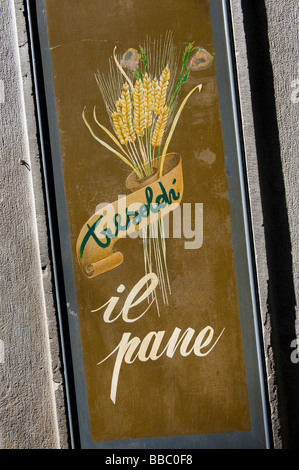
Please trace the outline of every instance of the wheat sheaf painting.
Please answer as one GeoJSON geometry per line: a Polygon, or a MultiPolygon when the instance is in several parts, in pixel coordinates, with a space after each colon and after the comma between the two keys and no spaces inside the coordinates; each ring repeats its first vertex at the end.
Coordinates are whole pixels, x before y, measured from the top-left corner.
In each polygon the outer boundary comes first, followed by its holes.
{"type": "Polygon", "coordinates": [[[111,158],[120,158],[131,171],[126,181],[126,187],[135,193],[127,202],[123,215],[118,211],[112,216],[105,217],[103,213],[109,212],[106,207],[92,217],[83,228],[77,243],[78,258],[85,275],[92,277],[114,268],[124,260],[120,252],[113,252],[112,248],[119,237],[124,237],[137,230],[141,230],[143,242],[143,255],[146,272],[155,271],[158,275],[158,282],[165,300],[171,291],[167,268],[165,234],[163,216],[176,208],[182,198],[183,188],[182,161],[177,153],[167,153],[172,136],[186,103],[193,93],[201,91],[202,84],[198,84],[186,94],[183,86],[188,80],[189,74],[209,67],[213,62],[213,56],[202,47],[189,43],[183,51],[173,43],[173,32],[166,32],[164,37],[152,40],[147,37],[143,45],[139,45],[138,49],[129,48],[121,57],[117,57],[116,46],[109,61],[109,72],[106,76],[98,70],[95,75],[98,86],[105,103],[111,126],[111,131],[99,122],[95,106],[93,112],[93,120],[98,126],[98,134],[94,132],[83,111],[82,117],[93,138],[111,152],[111,158]],[[131,204],[131,211],[127,210],[131,204]]]}

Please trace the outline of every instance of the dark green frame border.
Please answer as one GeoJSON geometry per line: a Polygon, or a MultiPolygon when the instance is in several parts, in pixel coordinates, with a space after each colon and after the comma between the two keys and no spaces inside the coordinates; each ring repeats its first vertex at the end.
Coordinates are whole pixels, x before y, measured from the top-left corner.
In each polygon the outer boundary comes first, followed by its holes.
{"type": "Polygon", "coordinates": [[[248,208],[247,184],[245,178],[243,154],[238,105],[238,96],[235,82],[234,61],[230,31],[230,16],[229,3],[225,0],[210,0],[210,6],[216,64],[218,89],[229,194],[234,251],[240,307],[242,334],[252,430],[247,432],[127,440],[92,443],[90,431],[77,305],[69,232],[57,120],[44,0],[27,0],[27,7],[38,118],[52,256],[57,306],[60,328],[71,442],[72,448],[95,449],[244,449],[264,449],[270,447],[263,356],[259,319],[256,284],[251,239],[251,227],[248,208]]]}

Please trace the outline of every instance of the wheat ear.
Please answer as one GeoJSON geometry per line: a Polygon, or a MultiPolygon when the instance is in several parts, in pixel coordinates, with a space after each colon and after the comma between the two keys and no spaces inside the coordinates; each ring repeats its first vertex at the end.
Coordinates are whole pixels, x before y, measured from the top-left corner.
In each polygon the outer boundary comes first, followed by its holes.
{"type": "Polygon", "coordinates": [[[119,140],[122,145],[125,145],[126,143],[124,132],[122,119],[120,114],[116,112],[113,112],[111,116],[112,118],[116,134],[119,140]]]}
{"type": "Polygon", "coordinates": [[[169,110],[167,106],[164,106],[158,118],[153,135],[152,140],[152,146],[155,147],[159,146],[161,143],[165,129],[169,110]]]}
{"type": "Polygon", "coordinates": [[[141,79],[138,79],[135,84],[134,89],[133,95],[134,115],[134,124],[136,135],[143,138],[145,126],[144,98],[143,85],[141,79]]]}
{"type": "Polygon", "coordinates": [[[132,106],[130,94],[129,90],[129,86],[126,82],[123,86],[122,97],[121,95],[122,111],[122,120],[123,118],[124,131],[126,140],[131,141],[129,142],[134,142],[136,138],[133,126],[132,119],[132,106]]]}
{"type": "Polygon", "coordinates": [[[166,97],[167,89],[170,77],[170,71],[168,67],[168,65],[163,71],[160,78],[159,87],[158,92],[156,96],[154,105],[154,109],[156,116],[160,114],[166,102],[166,97]]]}

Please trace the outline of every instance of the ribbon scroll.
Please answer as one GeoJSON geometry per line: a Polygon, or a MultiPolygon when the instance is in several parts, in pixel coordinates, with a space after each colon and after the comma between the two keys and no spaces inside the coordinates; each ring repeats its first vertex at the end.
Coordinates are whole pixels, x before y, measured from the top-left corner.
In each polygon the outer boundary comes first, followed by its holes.
{"type": "Polygon", "coordinates": [[[78,262],[85,276],[91,278],[115,268],[123,262],[123,253],[114,250],[114,246],[117,240],[143,228],[159,219],[175,209],[181,201],[183,193],[183,186],[182,163],[181,158],[178,154],[170,153],[165,156],[162,176],[158,177],[157,169],[150,177],[138,181],[134,172],[127,177],[126,187],[132,191],[129,195],[119,199],[95,212],[83,226],[78,237],[76,247],[78,262]]]}

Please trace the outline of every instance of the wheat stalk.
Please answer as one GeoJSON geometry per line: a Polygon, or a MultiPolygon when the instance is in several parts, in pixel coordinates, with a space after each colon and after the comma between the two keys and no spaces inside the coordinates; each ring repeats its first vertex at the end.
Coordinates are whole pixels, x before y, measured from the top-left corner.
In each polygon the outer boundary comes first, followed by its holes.
{"type": "Polygon", "coordinates": [[[117,67],[121,73],[124,77],[126,81],[127,84],[128,82],[130,86],[132,91],[133,91],[133,86],[132,82],[121,66],[116,56],[116,51],[117,47],[116,46],[114,47],[113,56],[114,60],[117,67]]]}
{"type": "Polygon", "coordinates": [[[171,127],[166,141],[164,147],[162,154],[162,158],[159,172],[160,176],[162,176],[165,157],[168,149],[169,144],[180,116],[183,109],[190,96],[192,95],[195,90],[201,91],[202,87],[202,85],[200,84],[193,88],[184,99],[180,106],[179,110],[178,110],[174,119],[171,127]]]}
{"type": "Polygon", "coordinates": [[[152,122],[152,116],[153,100],[152,83],[150,78],[147,73],[146,73],[144,77],[144,81],[143,85],[144,91],[144,100],[145,120],[145,127],[147,128],[151,126],[152,122]]]}
{"type": "Polygon", "coordinates": [[[138,174],[140,174],[139,170],[135,168],[133,164],[122,154],[113,148],[108,144],[107,143],[96,136],[88,122],[85,116],[85,107],[82,113],[82,117],[86,126],[95,140],[105,147],[120,158],[128,165],[138,174]]]}

